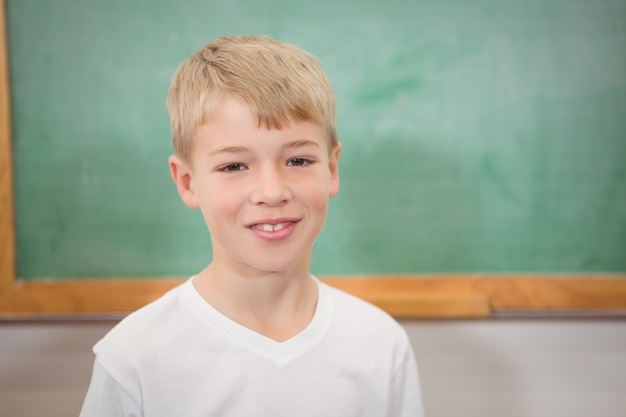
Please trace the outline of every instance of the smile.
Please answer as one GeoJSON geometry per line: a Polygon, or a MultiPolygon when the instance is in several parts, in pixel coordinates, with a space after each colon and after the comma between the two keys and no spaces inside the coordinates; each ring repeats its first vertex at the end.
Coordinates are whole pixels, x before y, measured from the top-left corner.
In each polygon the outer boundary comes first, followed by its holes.
{"type": "Polygon", "coordinates": [[[260,224],[253,226],[254,228],[262,230],[266,232],[274,232],[282,230],[288,223],[284,222],[286,223],[279,223],[274,225],[270,224],[260,224]]]}

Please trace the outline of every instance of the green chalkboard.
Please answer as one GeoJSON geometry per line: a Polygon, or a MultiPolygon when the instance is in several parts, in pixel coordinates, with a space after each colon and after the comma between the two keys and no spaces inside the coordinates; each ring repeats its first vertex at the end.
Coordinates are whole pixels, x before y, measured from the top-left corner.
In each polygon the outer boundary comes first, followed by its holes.
{"type": "Polygon", "coordinates": [[[165,98],[173,70],[189,54],[220,35],[260,33],[291,42],[317,55],[332,81],[338,97],[338,130],[343,145],[340,194],[332,201],[327,225],[315,248],[313,271],[317,274],[456,272],[626,272],[626,1],[614,0],[403,0],[232,1],[76,0],[70,1],[6,0],[10,67],[18,278],[25,280],[91,277],[183,276],[197,272],[210,260],[210,241],[200,214],[186,208],[179,200],[168,173],[167,158],[171,149],[165,98]]]}

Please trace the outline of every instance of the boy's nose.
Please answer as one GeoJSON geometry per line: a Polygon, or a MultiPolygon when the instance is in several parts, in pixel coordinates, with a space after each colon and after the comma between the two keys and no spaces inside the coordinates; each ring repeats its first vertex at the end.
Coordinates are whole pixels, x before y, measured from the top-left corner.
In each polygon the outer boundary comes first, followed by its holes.
{"type": "Polygon", "coordinates": [[[259,174],[253,190],[251,194],[251,202],[256,205],[261,204],[272,206],[277,206],[283,204],[292,198],[292,194],[286,178],[279,172],[273,169],[268,169],[259,174]]]}

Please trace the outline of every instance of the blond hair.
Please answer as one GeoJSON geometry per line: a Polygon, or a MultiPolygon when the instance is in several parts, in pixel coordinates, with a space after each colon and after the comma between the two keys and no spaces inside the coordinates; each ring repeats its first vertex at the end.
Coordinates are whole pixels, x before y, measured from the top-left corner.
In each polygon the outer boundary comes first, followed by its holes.
{"type": "Polygon", "coordinates": [[[193,138],[198,128],[208,120],[224,96],[233,95],[243,99],[257,116],[260,126],[279,130],[291,121],[305,121],[314,123],[322,127],[327,135],[331,151],[337,144],[335,118],[336,106],[334,93],[327,77],[314,56],[292,45],[274,40],[264,36],[243,36],[239,37],[222,37],[210,43],[195,53],[180,65],[173,77],[167,100],[174,150],[181,158],[189,160],[193,145],[193,138]]]}

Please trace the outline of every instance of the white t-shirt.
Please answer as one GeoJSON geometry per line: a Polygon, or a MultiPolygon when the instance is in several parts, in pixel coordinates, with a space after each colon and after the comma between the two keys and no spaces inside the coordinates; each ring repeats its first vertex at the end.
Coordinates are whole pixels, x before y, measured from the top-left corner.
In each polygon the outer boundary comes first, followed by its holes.
{"type": "Polygon", "coordinates": [[[152,303],[125,318],[93,347],[96,357],[90,388],[84,402],[81,417],[306,417],[423,417],[421,396],[413,353],[404,329],[387,314],[375,307],[318,281],[319,297],[313,320],[301,333],[284,342],[276,342],[231,320],[216,310],[201,297],[190,279],[152,303]]]}

